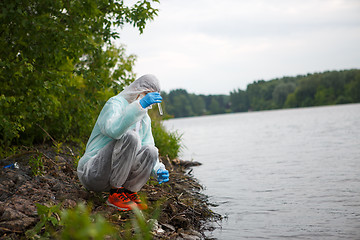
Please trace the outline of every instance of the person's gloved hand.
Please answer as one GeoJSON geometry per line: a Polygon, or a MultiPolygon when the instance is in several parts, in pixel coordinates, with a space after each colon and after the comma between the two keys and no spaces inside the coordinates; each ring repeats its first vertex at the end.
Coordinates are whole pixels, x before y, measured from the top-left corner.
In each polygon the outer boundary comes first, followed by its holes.
{"type": "Polygon", "coordinates": [[[162,98],[158,92],[151,92],[147,94],[140,100],[140,104],[144,109],[155,103],[160,103],[162,102],[162,98]]]}
{"type": "Polygon", "coordinates": [[[164,182],[168,182],[169,180],[169,174],[168,170],[164,169],[159,169],[157,172],[157,182],[158,180],[159,184],[162,184],[164,182]]]}

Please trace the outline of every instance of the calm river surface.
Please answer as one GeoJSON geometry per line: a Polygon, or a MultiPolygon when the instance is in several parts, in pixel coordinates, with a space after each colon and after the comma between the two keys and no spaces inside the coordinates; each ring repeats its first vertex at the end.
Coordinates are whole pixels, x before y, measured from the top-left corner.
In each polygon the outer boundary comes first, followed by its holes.
{"type": "Polygon", "coordinates": [[[203,165],[194,168],[193,174],[206,188],[204,193],[209,196],[212,203],[219,204],[212,210],[226,217],[221,223],[221,227],[208,236],[221,239],[360,239],[360,104],[333,106],[218,115],[167,120],[164,125],[170,130],[176,130],[183,135],[183,143],[186,147],[182,153],[182,159],[200,161],[203,165]]]}

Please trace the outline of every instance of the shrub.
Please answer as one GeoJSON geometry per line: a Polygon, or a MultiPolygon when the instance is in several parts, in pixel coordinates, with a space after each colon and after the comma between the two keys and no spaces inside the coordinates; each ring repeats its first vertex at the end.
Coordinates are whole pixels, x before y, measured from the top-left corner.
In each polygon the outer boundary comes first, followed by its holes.
{"type": "Polygon", "coordinates": [[[179,156],[178,155],[181,149],[180,140],[181,142],[181,135],[177,132],[172,132],[166,131],[166,130],[162,123],[159,121],[154,120],[153,122],[152,120],[152,131],[155,142],[156,147],[159,149],[159,152],[161,156],[167,156],[172,159],[173,159],[179,156]]]}

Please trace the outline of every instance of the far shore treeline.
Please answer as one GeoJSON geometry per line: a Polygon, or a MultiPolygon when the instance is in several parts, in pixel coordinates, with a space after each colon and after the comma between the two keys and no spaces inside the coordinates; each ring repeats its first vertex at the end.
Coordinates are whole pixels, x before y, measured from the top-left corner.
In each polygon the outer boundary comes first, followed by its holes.
{"type": "Polygon", "coordinates": [[[352,103],[360,103],[360,69],[350,69],[352,70],[333,71],[329,71],[304,75],[300,75],[293,77],[284,77],[275,79],[268,81],[260,80],[248,85],[246,90],[238,89],[231,91],[229,95],[198,95],[190,93],[183,89],[179,89],[173,90],[168,93],[162,92],[164,100],[165,113],[174,118],[237,112],[255,111],[277,109],[330,105],[352,103]]]}

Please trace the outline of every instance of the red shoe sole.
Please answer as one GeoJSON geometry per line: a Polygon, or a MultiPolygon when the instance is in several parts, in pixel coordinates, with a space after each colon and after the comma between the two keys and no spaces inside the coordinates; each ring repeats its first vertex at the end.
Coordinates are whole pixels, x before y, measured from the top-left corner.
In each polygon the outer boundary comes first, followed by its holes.
{"type": "Polygon", "coordinates": [[[130,208],[122,208],[115,205],[111,203],[107,200],[106,203],[109,207],[110,206],[114,207],[120,211],[129,211],[132,209],[130,208]]]}

